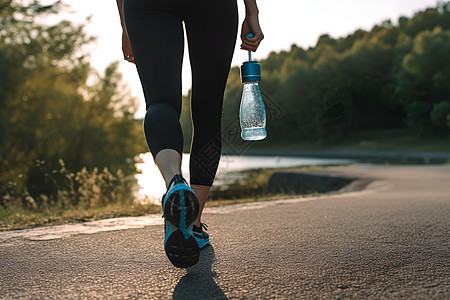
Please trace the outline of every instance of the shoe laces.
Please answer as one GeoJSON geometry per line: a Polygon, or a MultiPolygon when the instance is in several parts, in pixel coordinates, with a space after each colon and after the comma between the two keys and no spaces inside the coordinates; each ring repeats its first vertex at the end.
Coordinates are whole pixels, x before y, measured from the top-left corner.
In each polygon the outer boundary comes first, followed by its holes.
{"type": "Polygon", "coordinates": [[[200,229],[200,232],[204,231],[202,230],[207,231],[208,229],[208,225],[204,223],[200,223],[200,227],[198,227],[194,225],[195,227],[200,229]]]}
{"type": "MultiPolygon", "coordinates": [[[[163,204],[164,199],[166,195],[169,191],[174,185],[179,183],[183,183],[187,185],[188,185],[186,180],[181,176],[183,175],[177,174],[171,180],[167,189],[166,194],[165,192],[161,199],[161,204],[163,204]]],[[[164,214],[162,217],[164,218],[164,214]]]]}
{"type": "Polygon", "coordinates": [[[187,185],[187,183],[185,179],[183,178],[181,174],[178,174],[174,176],[171,180],[168,186],[167,192],[168,191],[174,186],[174,185],[179,183],[183,183],[187,185]]]}

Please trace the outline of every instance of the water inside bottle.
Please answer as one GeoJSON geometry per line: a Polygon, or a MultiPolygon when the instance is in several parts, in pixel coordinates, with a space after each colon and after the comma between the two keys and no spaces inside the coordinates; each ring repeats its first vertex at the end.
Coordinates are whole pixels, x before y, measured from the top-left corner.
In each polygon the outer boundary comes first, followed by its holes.
{"type": "Polygon", "coordinates": [[[257,82],[248,82],[244,84],[244,88],[241,102],[240,115],[240,122],[242,130],[241,137],[245,140],[259,140],[263,139],[268,135],[265,129],[266,121],[266,114],[263,100],[262,99],[258,84],[257,82]]]}
{"type": "Polygon", "coordinates": [[[259,128],[246,128],[242,130],[241,137],[245,140],[261,140],[267,137],[267,133],[265,129],[266,128],[261,127],[259,128]]]}

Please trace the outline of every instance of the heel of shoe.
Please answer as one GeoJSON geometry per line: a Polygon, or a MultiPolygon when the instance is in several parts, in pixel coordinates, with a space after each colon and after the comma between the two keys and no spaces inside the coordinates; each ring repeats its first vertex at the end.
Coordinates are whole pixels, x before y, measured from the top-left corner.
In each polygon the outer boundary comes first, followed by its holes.
{"type": "Polygon", "coordinates": [[[167,220],[175,226],[179,228],[181,226],[186,228],[191,226],[197,217],[199,212],[199,203],[197,198],[195,194],[189,189],[182,189],[172,192],[165,201],[164,210],[164,214],[167,220]]]}
{"type": "Polygon", "coordinates": [[[185,268],[190,267],[194,265],[198,262],[200,249],[196,241],[192,235],[187,240],[182,232],[178,230],[171,235],[168,240],[165,247],[165,251],[168,258],[172,264],[176,267],[181,268],[185,268]]]}

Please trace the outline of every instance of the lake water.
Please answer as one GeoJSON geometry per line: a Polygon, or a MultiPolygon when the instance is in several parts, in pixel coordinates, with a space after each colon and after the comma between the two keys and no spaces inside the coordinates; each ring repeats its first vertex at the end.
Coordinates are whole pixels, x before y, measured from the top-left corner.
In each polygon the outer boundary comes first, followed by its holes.
{"type": "MultiPolygon", "coordinates": [[[[276,156],[239,156],[225,155],[221,157],[216,178],[214,185],[217,186],[224,184],[231,178],[236,178],[234,175],[238,176],[239,172],[245,170],[267,168],[278,168],[307,166],[330,165],[347,164],[352,162],[351,160],[339,159],[332,159],[276,156]]],[[[157,167],[154,163],[152,155],[149,153],[139,155],[141,162],[136,164],[136,168],[140,173],[136,175],[138,183],[136,190],[136,197],[138,202],[149,202],[159,204],[162,196],[166,191],[164,181],[157,167]]],[[[189,180],[189,154],[183,154],[182,163],[182,172],[184,177],[189,180]]]]}

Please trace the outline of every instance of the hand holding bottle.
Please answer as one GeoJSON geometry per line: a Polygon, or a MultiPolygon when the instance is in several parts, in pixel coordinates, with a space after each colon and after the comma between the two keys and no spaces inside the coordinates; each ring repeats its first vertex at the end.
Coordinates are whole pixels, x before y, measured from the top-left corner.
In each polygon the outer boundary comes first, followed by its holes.
{"type": "Polygon", "coordinates": [[[259,11],[255,0],[244,0],[245,4],[246,11],[246,15],[242,25],[241,32],[241,41],[242,39],[241,49],[255,52],[257,49],[261,41],[263,40],[264,36],[259,23],[259,11]],[[252,37],[248,37],[249,32],[254,35],[252,37]]]}

